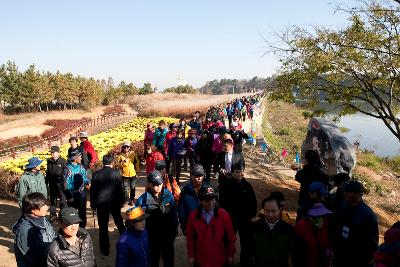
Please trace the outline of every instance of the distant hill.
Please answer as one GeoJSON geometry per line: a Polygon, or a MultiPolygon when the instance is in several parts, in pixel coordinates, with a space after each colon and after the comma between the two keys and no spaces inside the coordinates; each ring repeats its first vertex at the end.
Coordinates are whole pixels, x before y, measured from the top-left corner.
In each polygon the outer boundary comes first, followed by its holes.
{"type": "Polygon", "coordinates": [[[270,78],[261,78],[256,76],[251,79],[225,79],[208,81],[205,85],[199,88],[200,93],[218,95],[236,93],[244,93],[262,90],[266,89],[269,82],[270,82],[270,78]]]}

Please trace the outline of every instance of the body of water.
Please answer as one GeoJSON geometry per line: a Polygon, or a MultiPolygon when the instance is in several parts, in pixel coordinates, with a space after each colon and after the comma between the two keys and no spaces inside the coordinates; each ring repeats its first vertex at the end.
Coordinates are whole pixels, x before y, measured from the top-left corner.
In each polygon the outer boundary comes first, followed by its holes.
{"type": "Polygon", "coordinates": [[[351,143],[358,141],[362,149],[366,149],[374,151],[378,156],[385,157],[391,157],[400,155],[400,144],[399,140],[395,137],[385,125],[382,121],[362,114],[355,114],[351,115],[347,115],[341,118],[337,125],[340,127],[344,127],[351,130],[343,134],[349,139],[351,143]]]}

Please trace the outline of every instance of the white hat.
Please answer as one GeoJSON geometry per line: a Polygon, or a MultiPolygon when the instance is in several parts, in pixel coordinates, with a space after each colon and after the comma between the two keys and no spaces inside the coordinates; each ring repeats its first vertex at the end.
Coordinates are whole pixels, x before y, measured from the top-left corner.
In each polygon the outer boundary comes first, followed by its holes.
{"type": "Polygon", "coordinates": [[[82,138],[88,138],[88,134],[85,130],[85,132],[80,132],[80,133],[79,137],[82,138]]]}
{"type": "Polygon", "coordinates": [[[125,146],[129,146],[130,147],[131,146],[131,142],[129,140],[125,140],[122,145],[124,147],[125,146]]]}

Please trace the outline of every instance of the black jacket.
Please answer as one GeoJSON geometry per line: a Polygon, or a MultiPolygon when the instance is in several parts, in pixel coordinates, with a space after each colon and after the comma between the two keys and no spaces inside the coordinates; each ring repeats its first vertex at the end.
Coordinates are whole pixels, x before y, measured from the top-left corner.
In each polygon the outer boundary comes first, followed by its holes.
{"type": "Polygon", "coordinates": [[[220,206],[226,210],[230,214],[234,228],[237,229],[242,226],[248,227],[251,218],[256,216],[257,212],[257,202],[255,194],[252,185],[244,179],[237,181],[232,178],[228,180],[225,186],[223,195],[220,198],[220,206]]]}
{"type": "Polygon", "coordinates": [[[320,168],[316,166],[308,164],[306,164],[303,168],[296,173],[295,180],[299,182],[300,184],[300,188],[299,199],[298,204],[301,206],[308,204],[309,200],[309,193],[308,189],[311,183],[316,182],[320,182],[328,186],[329,179],[328,175],[324,173],[324,171],[320,168]]]}
{"type": "Polygon", "coordinates": [[[373,253],[377,250],[379,237],[377,218],[371,208],[362,201],[357,207],[351,207],[345,204],[339,209],[335,215],[335,235],[336,239],[335,246],[335,255],[337,266],[341,266],[345,267],[350,266],[368,266],[368,264],[373,258],[373,253]]]}
{"type": "MultiPolygon", "coordinates": [[[[242,153],[234,151],[232,157],[232,166],[234,166],[236,164],[241,164],[242,167],[245,168],[245,161],[243,156],[242,153]]],[[[221,169],[225,169],[225,158],[226,152],[220,152],[222,153],[218,153],[216,161],[216,168],[219,172],[221,169]]]]}
{"type": "Polygon", "coordinates": [[[97,208],[101,207],[106,208],[121,208],[124,201],[123,196],[123,192],[122,179],[119,171],[110,167],[104,167],[98,171],[94,173],[92,180],[90,194],[90,200],[92,208],[97,208]]]}
{"type": "Polygon", "coordinates": [[[46,175],[45,179],[47,184],[53,185],[58,183],[62,183],[64,169],[66,168],[67,162],[66,160],[60,157],[56,160],[52,158],[51,158],[47,160],[47,166],[46,175]]]}
{"type": "Polygon", "coordinates": [[[70,246],[60,232],[58,237],[54,240],[50,246],[48,255],[47,260],[47,267],[91,267],[96,266],[94,255],[92,242],[89,233],[85,229],[81,228],[77,232],[78,241],[78,245],[73,247],[70,246]]]}
{"type": "Polygon", "coordinates": [[[210,135],[206,138],[201,138],[199,139],[195,148],[195,153],[201,163],[211,163],[213,159],[212,154],[212,148],[213,140],[211,139],[211,135],[210,135]]]}
{"type": "Polygon", "coordinates": [[[227,133],[231,135],[231,136],[234,141],[234,151],[238,152],[242,152],[242,144],[243,140],[248,138],[248,136],[243,130],[239,130],[233,131],[232,130],[227,133]]]}

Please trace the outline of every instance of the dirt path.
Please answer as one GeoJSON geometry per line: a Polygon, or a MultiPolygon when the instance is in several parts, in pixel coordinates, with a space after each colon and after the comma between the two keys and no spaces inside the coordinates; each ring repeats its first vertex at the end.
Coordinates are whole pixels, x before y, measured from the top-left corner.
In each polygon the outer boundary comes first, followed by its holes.
{"type": "MultiPolygon", "coordinates": [[[[244,152],[246,159],[246,179],[253,185],[259,202],[272,191],[280,189],[286,195],[290,203],[296,203],[290,199],[296,200],[297,196],[297,186],[292,179],[283,177],[280,169],[286,169],[265,164],[260,152],[259,143],[254,147],[248,144],[244,146],[244,152]]],[[[11,231],[12,224],[17,221],[20,214],[20,210],[15,202],[1,200],[0,205],[0,266],[8,266],[6,267],[16,266],[13,250],[13,242],[14,236],[11,231]]],[[[95,253],[98,266],[114,266],[115,252],[114,246],[111,247],[110,256],[106,257],[101,255],[98,242],[98,229],[93,227],[94,225],[93,214],[88,207],[88,224],[87,228],[92,237],[95,248],[95,253]]],[[[177,267],[187,266],[186,240],[180,231],[175,243],[175,261],[177,267]]],[[[111,244],[115,244],[119,236],[118,232],[111,219],[109,226],[111,244]]],[[[261,121],[262,121],[261,114],[257,112],[252,126],[257,128],[257,136],[262,136],[261,121]]],[[[140,178],[137,184],[137,194],[138,196],[144,192],[144,188],[146,181],[144,172],[139,174],[140,178]]],[[[246,132],[250,131],[251,121],[246,121],[243,125],[246,132]]],[[[183,186],[188,182],[188,172],[183,172],[183,186]]],[[[289,205],[290,211],[294,212],[296,207],[289,205]]],[[[239,253],[236,254],[236,262],[238,262],[238,257],[239,253]]],[[[216,183],[215,176],[211,182],[216,183]]],[[[262,143],[262,138],[257,141],[262,143]]],[[[123,211],[127,210],[124,207],[123,211]]]]}

